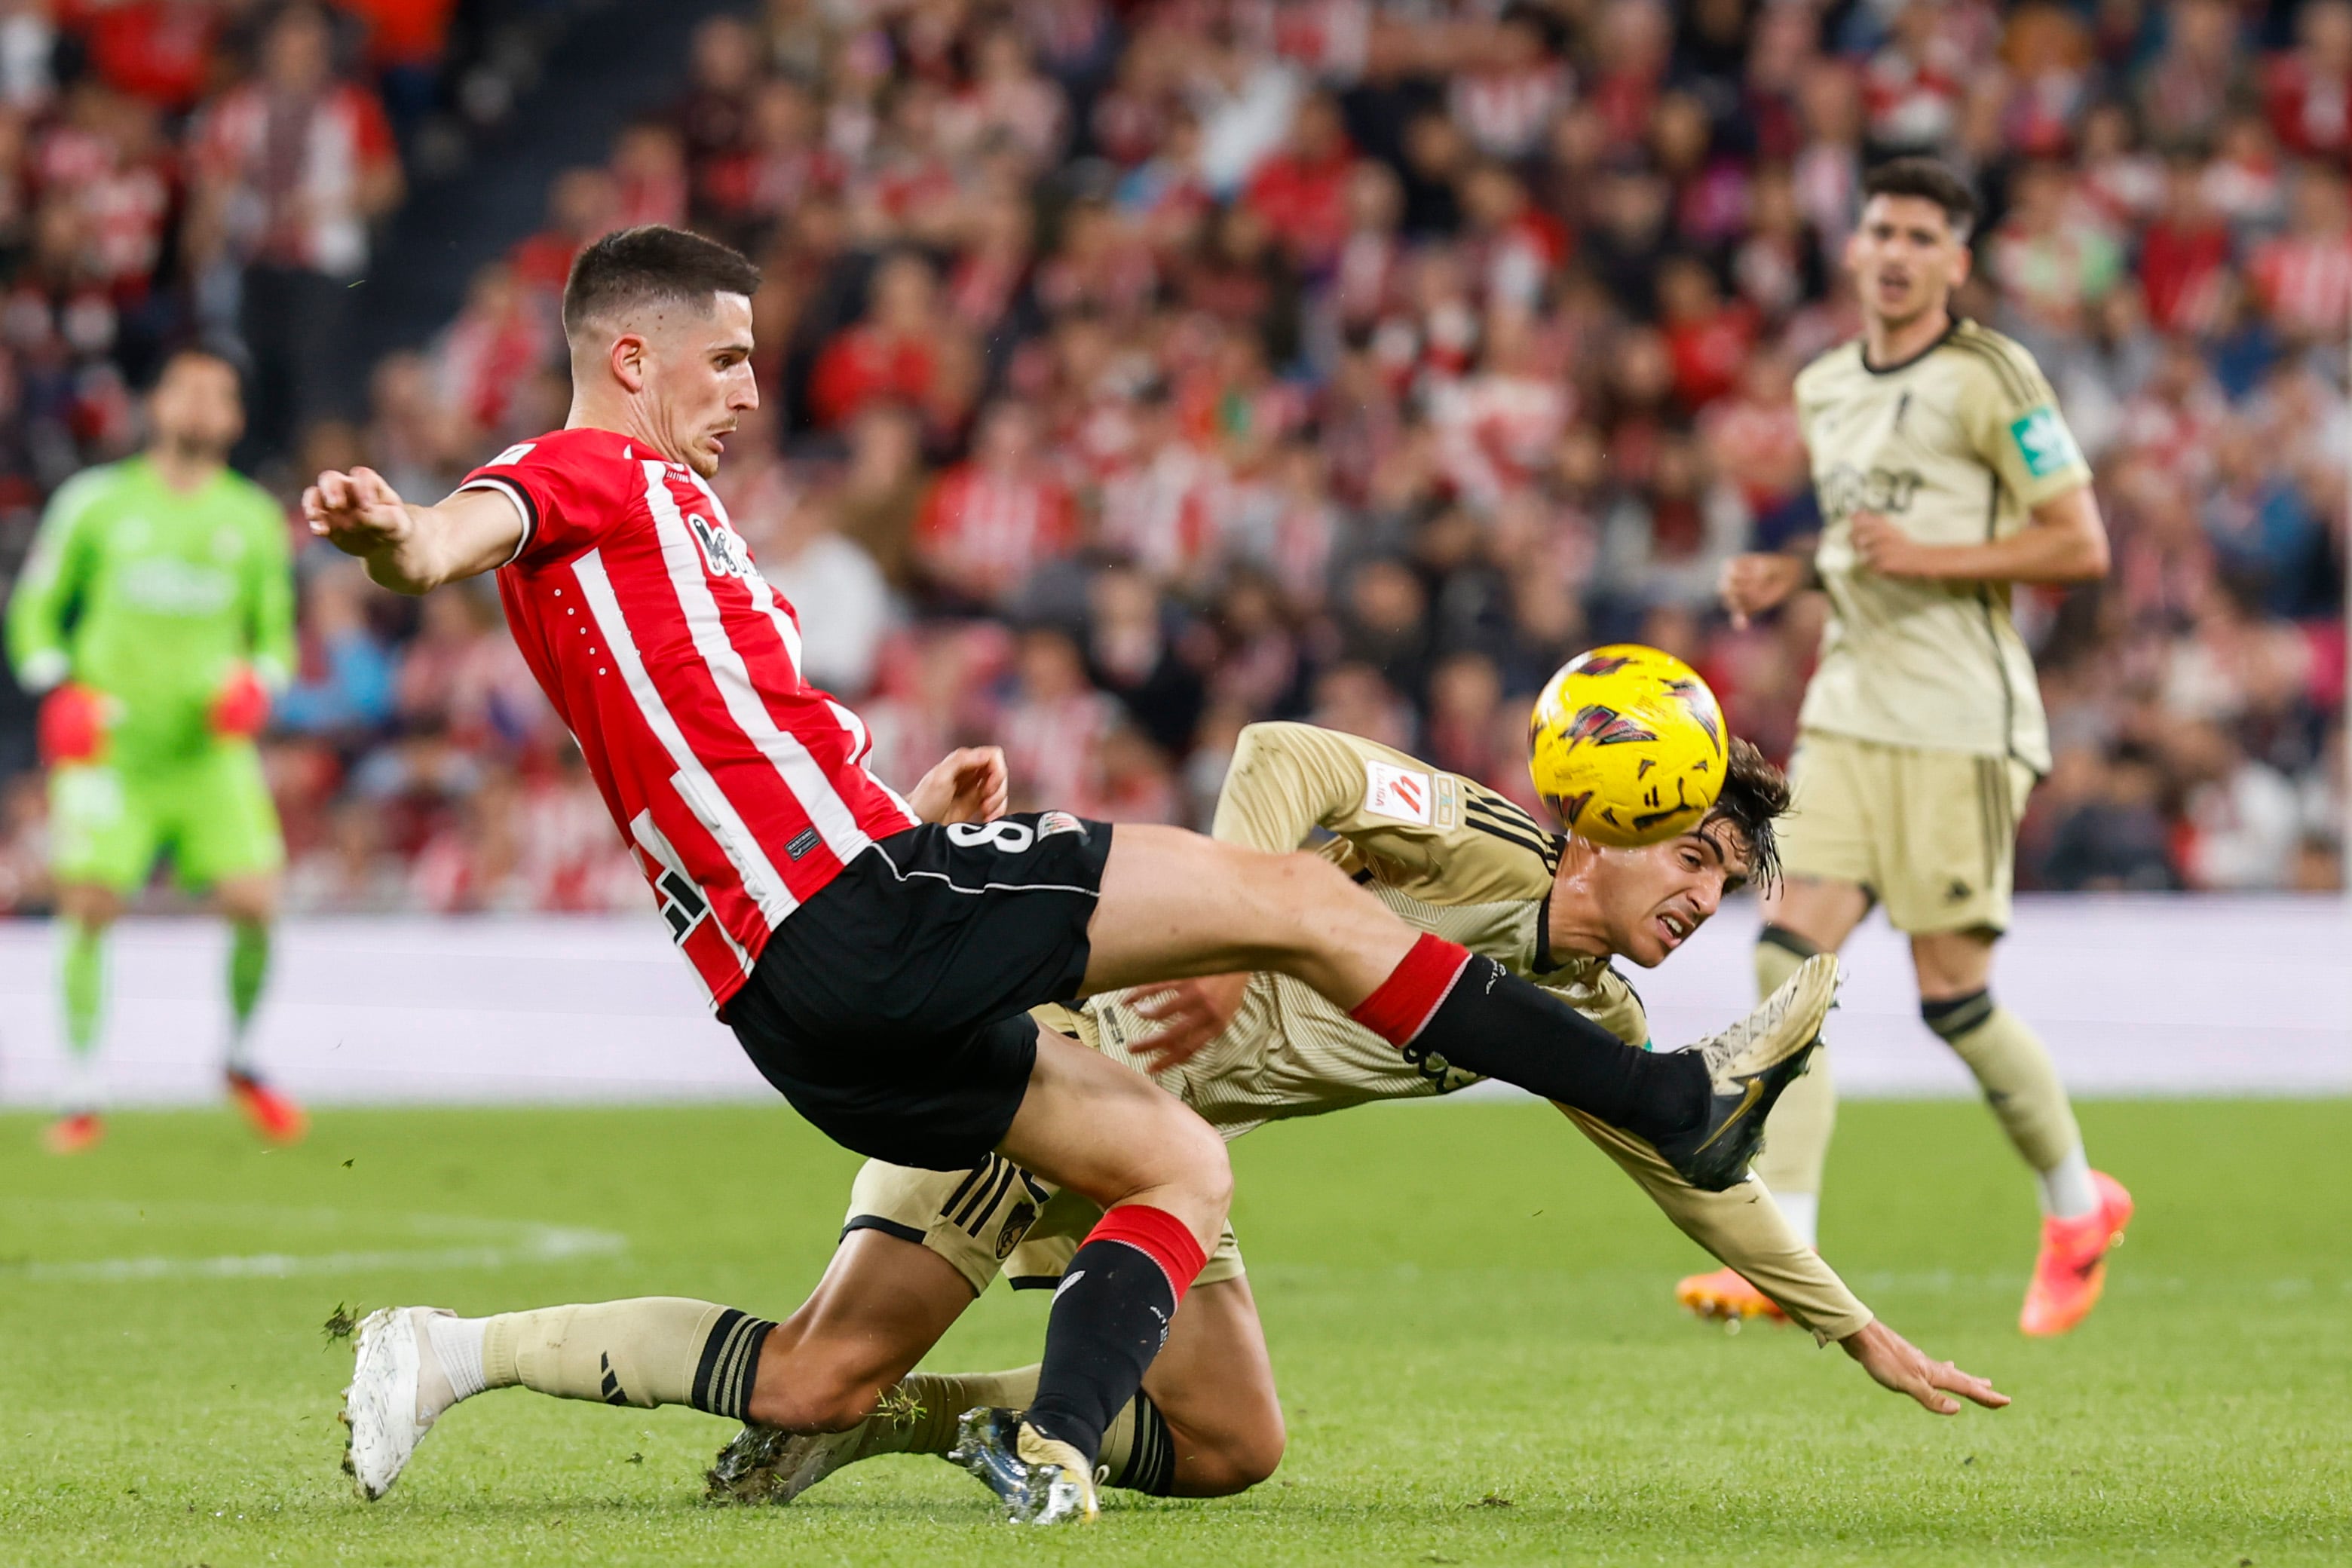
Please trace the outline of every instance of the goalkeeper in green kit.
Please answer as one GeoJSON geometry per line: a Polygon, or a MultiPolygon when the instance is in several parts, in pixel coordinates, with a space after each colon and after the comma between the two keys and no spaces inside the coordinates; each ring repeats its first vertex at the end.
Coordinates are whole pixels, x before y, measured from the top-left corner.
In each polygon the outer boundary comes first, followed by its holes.
{"type": "Polygon", "coordinates": [[[249,1060],[249,1026],[266,976],[284,846],[254,741],[293,665],[293,596],[287,524],[278,504],[225,464],[245,418],[236,371],[211,354],[184,351],[168,361],[149,400],[150,445],[142,455],[81,472],[53,497],[6,613],[6,650],[20,685],[41,699],[37,738],[48,773],[52,859],[61,923],[65,1033],[71,1059],[67,1092],[46,1142],[58,1153],[87,1150],[101,1137],[100,1077],[108,929],[166,851],[184,887],[206,890],[232,926],[226,1080],[231,1095],[262,1137],[290,1143],[307,1129],[303,1111],[257,1079],[249,1060]]]}

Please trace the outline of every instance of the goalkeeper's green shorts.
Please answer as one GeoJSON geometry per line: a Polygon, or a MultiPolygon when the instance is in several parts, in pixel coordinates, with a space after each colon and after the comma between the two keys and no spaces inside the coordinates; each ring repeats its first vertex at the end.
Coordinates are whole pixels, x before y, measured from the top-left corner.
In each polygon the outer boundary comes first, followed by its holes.
{"type": "Polygon", "coordinates": [[[219,740],[178,760],[79,763],[53,768],[49,780],[52,875],[62,884],[97,884],[127,892],[143,886],[162,853],[170,852],[178,881],[190,889],[205,889],[226,879],[277,870],[285,856],[278,816],[263,776],[257,751],[249,742],[219,740]]]}

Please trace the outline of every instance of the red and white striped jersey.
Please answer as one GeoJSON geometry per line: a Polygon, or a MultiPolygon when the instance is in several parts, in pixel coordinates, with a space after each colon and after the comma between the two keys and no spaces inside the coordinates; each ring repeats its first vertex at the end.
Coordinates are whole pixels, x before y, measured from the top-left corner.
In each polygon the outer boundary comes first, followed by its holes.
{"type": "Polygon", "coordinates": [[[794,611],[764,583],[716,495],[698,476],[614,432],[576,427],[513,446],[467,477],[460,489],[498,490],[514,501],[526,524],[518,553],[496,574],[506,617],[526,660],[572,733],[675,939],[719,1007],[742,984],[772,932],[871,843],[915,825],[914,814],[865,766],[871,738],[855,713],[802,679],[800,634],[794,611]]]}

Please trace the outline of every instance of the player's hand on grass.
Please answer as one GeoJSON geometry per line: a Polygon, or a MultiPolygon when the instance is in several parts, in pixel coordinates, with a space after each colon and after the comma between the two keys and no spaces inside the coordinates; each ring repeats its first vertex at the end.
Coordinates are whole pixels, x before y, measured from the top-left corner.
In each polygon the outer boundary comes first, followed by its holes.
{"type": "Polygon", "coordinates": [[[1932,569],[1935,548],[1916,542],[1896,524],[1881,514],[1864,511],[1853,514],[1849,526],[1851,542],[1858,558],[1873,571],[1889,577],[1919,577],[1934,575],[1932,569]]]}
{"type": "Polygon", "coordinates": [[[1131,992],[1128,1002],[1139,1015],[1162,1026],[1132,1047],[1149,1073],[1156,1074],[1183,1064],[1226,1030],[1240,1008],[1248,978],[1245,973],[1161,983],[1131,992]]]}
{"type": "Polygon", "coordinates": [[[1736,627],[1745,628],[1750,618],[1773,609],[1805,584],[1809,566],[1801,557],[1786,553],[1754,552],[1737,555],[1725,563],[1718,583],[1719,593],[1736,627]]]}
{"type": "Polygon", "coordinates": [[[324,470],[302,496],[302,511],[311,531],[352,555],[365,557],[383,548],[404,542],[413,525],[409,512],[391,485],[373,469],[362,466],[348,472],[324,470]]]}
{"type": "Polygon", "coordinates": [[[1881,1386],[1908,1395],[1934,1414],[1957,1415],[1961,1407],[1955,1394],[1986,1408],[2000,1408],[2011,1403],[2009,1396],[1999,1392],[1986,1380],[1963,1372],[1948,1361],[1934,1362],[1885,1324],[1875,1321],[1839,1343],[1881,1386]]]}
{"type": "Polygon", "coordinates": [[[987,822],[1005,814],[1009,802],[1009,773],[1003,750],[997,746],[958,748],[929,771],[909,794],[907,800],[920,820],[932,823],[987,822]]]}

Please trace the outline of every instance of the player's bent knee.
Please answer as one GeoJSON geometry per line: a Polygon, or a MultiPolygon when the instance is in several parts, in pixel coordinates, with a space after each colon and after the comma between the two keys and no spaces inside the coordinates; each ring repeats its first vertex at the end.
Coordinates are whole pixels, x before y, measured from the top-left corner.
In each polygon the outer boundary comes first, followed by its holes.
{"type": "Polygon", "coordinates": [[[1171,1434],[1179,1450],[1178,1489],[1184,1495],[1199,1497],[1226,1496],[1243,1492],[1270,1479],[1278,1468],[1286,1448],[1286,1436],[1277,1409],[1267,1422],[1220,1435],[1216,1441],[1193,1449],[1182,1433],[1171,1434]]]}
{"type": "Polygon", "coordinates": [[[862,1370],[786,1357],[777,1375],[771,1376],[772,1359],[763,1354],[760,1376],[748,1408],[749,1419],[757,1424],[796,1432],[835,1432],[851,1429],[874,1413],[881,1391],[882,1382],[862,1370]]]}

